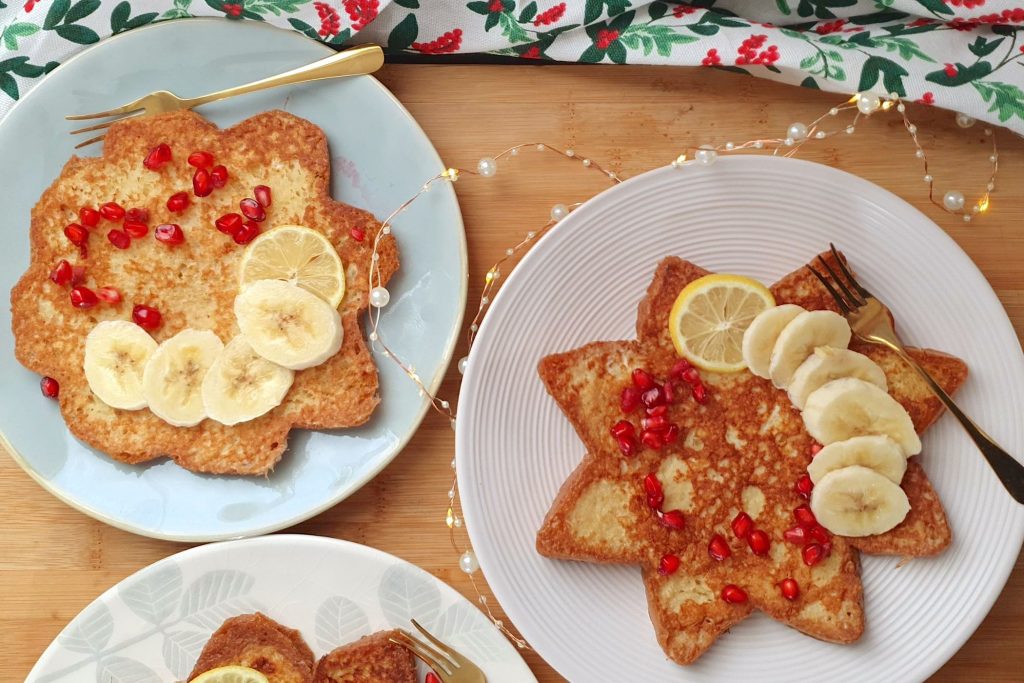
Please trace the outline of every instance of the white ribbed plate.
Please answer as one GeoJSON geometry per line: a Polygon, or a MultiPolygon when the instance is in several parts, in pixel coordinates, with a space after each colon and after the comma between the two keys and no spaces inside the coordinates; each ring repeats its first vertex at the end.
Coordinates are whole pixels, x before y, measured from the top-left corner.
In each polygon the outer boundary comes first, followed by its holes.
{"type": "Polygon", "coordinates": [[[659,169],[623,183],[579,207],[528,254],[503,287],[480,330],[462,389],[457,437],[458,478],[469,532],[483,571],[501,605],[532,646],[563,675],[574,681],[671,681],[922,680],[942,665],[970,636],[1000,593],[1024,539],[1024,508],[1013,502],[954,420],[947,416],[927,432],[922,462],[942,498],[953,530],[954,544],[937,558],[916,560],[898,569],[898,557],[863,558],[867,627],[859,643],[845,646],[822,643],[757,614],[725,634],[696,664],[683,669],[667,661],[654,638],[638,568],[551,561],[536,554],[533,537],[557,491],[585,450],[537,376],[538,359],[595,340],[634,338],[635,311],[657,262],[666,255],[679,255],[712,270],[743,273],[769,283],[801,265],[833,241],[843,249],[871,290],[889,302],[907,342],[941,349],[966,359],[972,375],[958,396],[961,405],[1014,454],[1024,454],[1024,355],[1000,302],[973,263],[942,230],[903,200],[855,176],[810,162],[770,157],[733,157],[707,168],[659,169]]]}

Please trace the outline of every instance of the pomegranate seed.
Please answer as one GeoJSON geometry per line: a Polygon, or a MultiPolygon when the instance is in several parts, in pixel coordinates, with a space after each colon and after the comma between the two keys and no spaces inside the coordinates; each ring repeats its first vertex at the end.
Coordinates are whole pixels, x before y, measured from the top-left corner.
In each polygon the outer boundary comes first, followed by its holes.
{"type": "Polygon", "coordinates": [[[811,543],[804,547],[802,553],[803,562],[808,566],[814,566],[819,563],[825,558],[827,554],[823,545],[816,543],[811,543]]]}
{"type": "Polygon", "coordinates": [[[239,205],[241,212],[245,217],[257,222],[262,222],[266,217],[266,213],[263,207],[254,199],[250,198],[246,198],[240,201],[239,205]]]}
{"type": "Polygon", "coordinates": [[[80,221],[82,224],[88,227],[94,227],[98,224],[101,217],[100,213],[95,209],[88,207],[81,207],[78,213],[80,221]]]}
{"type": "Polygon", "coordinates": [[[739,604],[747,602],[748,597],[745,591],[739,587],[733,584],[728,584],[722,589],[721,596],[725,602],[733,604],[739,604]]]}
{"type": "Polygon", "coordinates": [[[811,475],[807,474],[803,474],[797,481],[795,488],[797,489],[797,493],[804,498],[810,499],[811,495],[811,491],[814,487],[814,483],[811,479],[811,475]]]}
{"type": "Polygon", "coordinates": [[[652,472],[646,475],[643,481],[643,486],[645,493],[649,496],[658,495],[662,494],[663,489],[659,479],[657,477],[656,473],[652,472]]]}
{"type": "Polygon", "coordinates": [[[162,315],[156,309],[146,305],[137,304],[133,307],[132,314],[132,320],[138,325],[148,331],[156,330],[162,324],[162,315]]]}
{"type": "Polygon", "coordinates": [[[172,246],[181,244],[186,240],[183,232],[179,225],[175,224],[163,224],[156,227],[154,233],[154,237],[159,241],[172,246]]]}
{"type": "Polygon", "coordinates": [[[242,225],[232,236],[236,243],[242,245],[247,244],[253,240],[260,232],[260,229],[257,223],[247,219],[242,225]]]}
{"type": "Polygon", "coordinates": [[[107,303],[114,304],[120,303],[122,300],[122,295],[118,289],[111,287],[103,287],[97,290],[96,294],[99,299],[107,303]]]}
{"type": "Polygon", "coordinates": [[[663,443],[666,445],[677,441],[680,434],[680,430],[678,426],[674,424],[670,424],[663,434],[663,443]]]}
{"type": "Polygon", "coordinates": [[[634,369],[631,376],[634,385],[643,392],[655,386],[655,382],[651,375],[642,369],[634,369]]]}
{"type": "Polygon", "coordinates": [[[40,384],[40,388],[43,395],[48,398],[55,399],[59,396],[59,383],[51,377],[45,376],[41,378],[40,384]]]}
{"type": "Polygon", "coordinates": [[[365,238],[365,232],[362,228],[354,227],[350,229],[349,234],[351,238],[357,242],[362,242],[365,238]]]}
{"type": "Polygon", "coordinates": [[[109,241],[116,247],[120,249],[126,249],[130,246],[131,238],[124,232],[120,230],[114,229],[108,232],[107,236],[109,241]]]}
{"type": "Polygon", "coordinates": [[[440,678],[432,671],[425,675],[424,683],[441,683],[440,678]]]}
{"type": "Polygon", "coordinates": [[[65,286],[71,283],[73,271],[70,264],[67,260],[61,259],[53,269],[48,277],[59,286],[65,286]]]}
{"type": "Polygon", "coordinates": [[[649,495],[646,497],[646,501],[649,507],[655,510],[660,510],[664,502],[664,495],[660,492],[653,495],[649,495]]]}
{"type": "Polygon", "coordinates": [[[88,230],[78,223],[71,223],[66,226],[63,231],[68,240],[77,246],[82,246],[86,244],[89,235],[88,230]]]}
{"type": "Polygon", "coordinates": [[[663,445],[662,437],[658,432],[650,430],[643,430],[640,435],[640,442],[647,447],[656,450],[660,450],[663,445]]]}
{"type": "Polygon", "coordinates": [[[783,579],[778,585],[784,598],[791,601],[796,600],[800,594],[799,586],[796,580],[792,578],[783,579]]]}
{"type": "Polygon", "coordinates": [[[228,180],[229,176],[228,172],[225,166],[221,165],[216,165],[210,171],[210,179],[214,188],[221,188],[225,186],[228,180]]]}
{"type": "Polygon", "coordinates": [[[221,232],[226,234],[233,235],[239,231],[242,227],[243,219],[241,215],[236,213],[230,213],[222,216],[215,221],[216,228],[221,232]]]}
{"type": "Polygon", "coordinates": [[[161,143],[152,149],[144,159],[143,164],[146,169],[153,170],[157,170],[172,159],[172,152],[170,147],[165,143],[161,143]]]}
{"type": "Polygon", "coordinates": [[[692,394],[697,403],[704,404],[708,401],[708,395],[706,387],[702,384],[694,384],[692,387],[692,394]]]}
{"type": "Polygon", "coordinates": [[[612,436],[618,439],[624,437],[629,437],[631,438],[635,436],[635,429],[633,424],[626,420],[621,420],[612,426],[611,431],[612,436]]]}
{"type": "Polygon", "coordinates": [[[200,168],[195,171],[192,181],[194,194],[198,197],[205,197],[212,193],[213,187],[211,180],[210,173],[204,169],[200,168]]]}
{"type": "Polygon", "coordinates": [[[806,528],[816,524],[816,519],[808,504],[803,504],[793,510],[794,517],[799,525],[806,528]]]}
{"type": "Polygon", "coordinates": [[[90,308],[98,303],[98,299],[95,293],[91,290],[85,287],[80,286],[73,288],[70,292],[70,299],[72,304],[75,308],[84,309],[90,308]]]}
{"type": "Polygon", "coordinates": [[[662,431],[668,428],[669,423],[667,419],[668,418],[662,415],[641,418],[640,424],[643,430],[662,431]]]}
{"type": "Polygon", "coordinates": [[[82,283],[85,279],[85,266],[76,265],[72,267],[71,286],[77,286],[82,283]]]}
{"type": "Polygon", "coordinates": [[[258,185],[253,190],[256,201],[265,208],[271,207],[272,200],[271,189],[265,185],[258,185]]]}
{"type": "Polygon", "coordinates": [[[804,474],[796,481],[795,488],[796,492],[805,499],[809,499],[813,488],[813,482],[808,474],[804,474]]]}
{"type": "Polygon", "coordinates": [[[710,540],[708,548],[708,552],[711,558],[717,561],[722,561],[731,556],[731,550],[726,540],[719,534],[715,534],[710,540]]]}
{"type": "Polygon", "coordinates": [[[750,532],[753,527],[753,520],[745,511],[741,511],[732,521],[731,526],[734,533],[737,538],[745,538],[750,532]]]}
{"type": "Polygon", "coordinates": [[[807,540],[807,532],[805,528],[800,526],[796,526],[786,530],[783,534],[784,539],[791,543],[803,545],[807,540]]]}
{"type": "Polygon", "coordinates": [[[813,443],[810,448],[810,454],[812,458],[817,455],[817,453],[821,451],[823,447],[820,443],[813,443]]]}
{"type": "Polygon", "coordinates": [[[146,236],[149,230],[148,224],[125,221],[123,228],[124,232],[133,238],[140,238],[146,236]]]}
{"type": "Polygon", "coordinates": [[[109,202],[99,206],[99,212],[103,218],[112,221],[118,221],[125,217],[126,212],[125,209],[115,202],[109,202]]]}
{"type": "Polygon", "coordinates": [[[677,509],[664,512],[660,515],[660,519],[663,525],[673,529],[680,530],[684,528],[685,524],[685,519],[682,512],[677,509]]]}
{"type": "Polygon", "coordinates": [[[816,524],[806,529],[806,535],[809,540],[824,545],[830,543],[831,539],[826,529],[819,524],[816,524]]]}
{"type": "Polygon", "coordinates": [[[649,408],[657,406],[664,405],[665,401],[665,397],[662,389],[659,385],[655,385],[641,393],[641,401],[645,407],[649,408]]]}
{"type": "Polygon", "coordinates": [[[206,168],[213,164],[214,158],[211,153],[204,151],[197,151],[189,155],[187,159],[187,163],[192,166],[198,168],[206,168]]]}
{"type": "Polygon", "coordinates": [[[670,376],[679,379],[683,379],[683,373],[688,369],[692,367],[689,361],[685,359],[679,359],[673,366],[670,372],[670,376]]]}
{"type": "Polygon", "coordinates": [[[622,454],[627,457],[631,457],[636,454],[637,446],[635,438],[631,437],[618,437],[616,440],[622,454]]]}
{"type": "Polygon", "coordinates": [[[770,551],[770,538],[767,533],[762,530],[757,529],[750,532],[747,538],[751,550],[755,555],[764,556],[770,551]]]}
{"type": "Polygon", "coordinates": [[[182,191],[171,195],[166,202],[166,206],[169,211],[173,213],[179,213],[185,210],[190,205],[190,198],[187,192],[182,191]]]}
{"type": "Polygon", "coordinates": [[[681,374],[681,378],[688,383],[692,385],[696,383],[701,381],[699,373],[697,369],[691,366],[685,370],[681,374]]]}
{"type": "Polygon", "coordinates": [[[656,406],[646,409],[646,414],[651,417],[666,416],[669,408],[665,405],[659,405],[661,406],[656,406]]]}
{"type": "Polygon", "coordinates": [[[675,383],[670,379],[663,384],[663,392],[666,403],[674,403],[677,397],[677,391],[675,383]]]}
{"type": "Polygon", "coordinates": [[[680,565],[680,559],[677,555],[667,554],[661,558],[659,565],[659,573],[664,576],[668,576],[674,574],[678,569],[680,565]]]}
{"type": "Polygon", "coordinates": [[[620,407],[623,412],[628,414],[637,408],[640,403],[640,390],[633,386],[628,386],[623,389],[620,398],[620,407]]]}
{"type": "Polygon", "coordinates": [[[127,222],[131,222],[148,224],[150,216],[149,210],[145,208],[132,208],[126,211],[125,220],[127,222]]]}

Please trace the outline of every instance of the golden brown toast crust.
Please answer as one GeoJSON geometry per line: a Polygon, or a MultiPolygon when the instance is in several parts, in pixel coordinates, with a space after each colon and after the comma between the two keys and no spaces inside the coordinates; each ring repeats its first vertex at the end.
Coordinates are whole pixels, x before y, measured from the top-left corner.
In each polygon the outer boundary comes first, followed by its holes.
{"type": "MultiPolygon", "coordinates": [[[[914,509],[902,525],[885,534],[864,539],[833,538],[831,557],[813,568],[803,564],[798,547],[784,542],[781,533],[795,524],[791,510],[804,502],[792,487],[806,468],[812,443],[786,393],[747,372],[725,376],[702,373],[712,397],[704,407],[687,398],[670,408],[671,421],[679,425],[683,435],[675,446],[656,452],[646,449],[633,458],[623,459],[607,429],[622,417],[618,398],[633,369],[641,367],[663,378],[677,358],[666,329],[669,310],[682,287],[708,272],[676,257],[661,262],[639,310],[636,342],[595,342],[576,350],[543,358],[538,367],[541,377],[586,446],[588,454],[564,484],[537,534],[537,550],[550,557],[601,562],[641,563],[658,641],[675,662],[691,663],[725,630],[756,608],[814,637],[835,642],[855,641],[863,631],[862,589],[855,546],[870,552],[927,556],[949,545],[949,530],[942,507],[916,459],[912,460],[903,484],[914,509]],[[645,502],[641,481],[648,472],[657,472],[667,498],[663,509],[683,509],[687,526],[681,531],[668,531],[657,521],[645,502]],[[728,523],[744,508],[773,539],[769,558],[756,557],[732,534],[728,523]],[[733,556],[722,562],[711,560],[706,549],[711,535],[718,532],[729,541],[733,556]],[[747,604],[730,605],[719,598],[722,587],[730,582],[742,586],[751,598],[747,604]],[[658,561],[668,551],[681,557],[681,568],[669,578],[657,573],[658,561]],[[777,585],[781,578],[796,578],[803,593],[798,601],[784,600],[777,585]]],[[[935,421],[942,409],[912,372],[883,353],[854,346],[875,358],[887,373],[892,394],[909,410],[919,432],[935,421]]],[[[772,288],[779,303],[791,302],[822,309],[832,302],[820,284],[804,268],[785,277],[772,288]]],[[[955,391],[967,376],[963,362],[943,354],[921,351],[913,354],[949,392],[955,391]]]]}
{"type": "Polygon", "coordinates": [[[265,674],[271,683],[308,683],[313,680],[313,653],[297,630],[288,628],[260,613],[230,617],[210,637],[188,679],[188,681],[209,670],[228,665],[240,665],[255,669],[265,674]]]}
{"type": "MultiPolygon", "coordinates": [[[[31,212],[31,265],[11,293],[16,358],[28,369],[60,381],[60,408],[73,435],[121,462],[138,463],[168,455],[188,469],[209,473],[264,474],[281,458],[291,428],[339,428],[366,423],[379,400],[377,371],[357,320],[368,304],[368,273],[373,240],[381,226],[371,214],[331,199],[329,151],[325,134],[312,123],[278,110],[255,116],[223,131],[191,111],[118,122],[109,129],[102,158],[72,158],[31,212]],[[345,337],[341,350],[321,366],[298,372],[285,402],[260,418],[228,428],[209,419],[192,428],[172,427],[147,410],[123,411],[105,405],[90,392],[82,368],[84,338],[99,320],[130,319],[133,304],[143,303],[156,307],[163,315],[163,325],[152,334],[159,343],[186,327],[214,330],[226,344],[237,332],[231,303],[238,291],[237,268],[243,249],[213,227],[216,217],[238,210],[238,202],[258,184],[270,185],[274,196],[263,230],[287,223],[302,224],[326,234],[346,266],[347,289],[341,311],[345,337]],[[95,207],[112,200],[126,208],[141,207],[149,209],[151,233],[122,252],[108,242],[106,232],[121,225],[103,220],[90,236],[88,257],[84,262],[62,232],[81,206],[95,207]],[[171,215],[164,204],[171,193],[191,189],[191,171],[185,158],[194,150],[207,150],[229,169],[229,184],[204,198],[194,198],[184,213],[171,215]],[[116,286],[123,292],[124,302],[81,311],[70,306],[67,289],[50,282],[48,273],[61,258],[87,266],[86,287],[116,286]],[[179,223],[187,236],[184,244],[170,248],[152,238],[152,228],[164,222],[179,223]],[[143,169],[141,161],[159,141],[171,144],[174,159],[158,172],[143,169]],[[366,232],[361,243],[348,234],[355,226],[366,232]]],[[[385,282],[398,269],[398,255],[393,237],[382,240],[379,261],[385,282]]]]}
{"type": "Polygon", "coordinates": [[[416,666],[413,655],[406,649],[388,640],[398,634],[396,630],[376,632],[352,643],[337,648],[321,658],[315,669],[314,683],[417,683],[416,666]]]}

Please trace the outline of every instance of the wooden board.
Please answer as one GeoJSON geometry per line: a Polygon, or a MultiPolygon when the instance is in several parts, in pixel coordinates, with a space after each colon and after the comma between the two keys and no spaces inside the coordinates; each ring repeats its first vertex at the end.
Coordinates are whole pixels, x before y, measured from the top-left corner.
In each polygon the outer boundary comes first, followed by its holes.
{"type": "MultiPolygon", "coordinates": [[[[531,141],[571,147],[627,177],[672,160],[682,145],[782,134],[792,121],[809,121],[844,98],[712,70],[599,66],[455,66],[393,65],[381,71],[381,79],[416,116],[448,164],[467,167],[514,144],[531,141]]],[[[22,680],[38,656],[63,626],[102,591],[136,570],[187,546],[137,537],[100,524],[67,507],[39,487],[7,457],[0,457],[0,605],[0,631],[6,635],[7,655],[0,659],[0,681],[22,680]]],[[[982,269],[1009,312],[1019,336],[1024,333],[1024,141],[1001,130],[1002,175],[990,215],[967,225],[926,203],[922,169],[907,135],[895,115],[862,122],[857,133],[810,145],[799,156],[848,170],[891,190],[918,207],[949,232],[982,269]]],[[[471,596],[469,583],[450,548],[443,520],[454,448],[453,433],[445,420],[431,414],[410,444],[391,466],[352,498],[291,531],[350,539],[402,556],[471,596]]],[[[494,179],[466,179],[457,184],[469,237],[471,272],[469,319],[477,307],[484,271],[525,233],[545,222],[552,204],[581,201],[609,184],[596,173],[584,172],[578,163],[532,153],[502,163],[494,179]]],[[[1024,659],[1024,564],[1021,560],[990,615],[968,643],[932,680],[1000,682],[1019,678],[1024,659]]],[[[973,199],[986,183],[988,144],[980,124],[966,131],[956,127],[952,113],[921,106],[909,107],[930,153],[939,190],[959,189],[973,199]]],[[[533,652],[524,655],[542,682],[562,679],[533,652]]],[[[442,393],[454,403],[458,389],[458,374],[453,366],[442,393]]]]}

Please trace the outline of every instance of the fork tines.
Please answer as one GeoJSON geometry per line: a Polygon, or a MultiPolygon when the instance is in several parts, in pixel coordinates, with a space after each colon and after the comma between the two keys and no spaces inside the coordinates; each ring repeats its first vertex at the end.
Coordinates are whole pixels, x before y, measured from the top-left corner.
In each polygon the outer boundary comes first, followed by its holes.
{"type": "Polygon", "coordinates": [[[459,656],[443,643],[424,630],[414,619],[412,624],[437,647],[416,638],[403,629],[398,629],[397,636],[390,638],[390,641],[407,649],[415,656],[421,660],[437,673],[443,676],[452,676],[462,665],[455,659],[459,656]]]}
{"type": "Polygon", "coordinates": [[[827,277],[810,265],[807,266],[808,270],[821,282],[835,300],[842,313],[847,314],[866,304],[868,299],[873,296],[856,280],[837,250],[834,244],[830,243],[830,250],[839,269],[844,277],[840,277],[832,267],[820,254],[817,260],[830,277],[827,277]]]}

